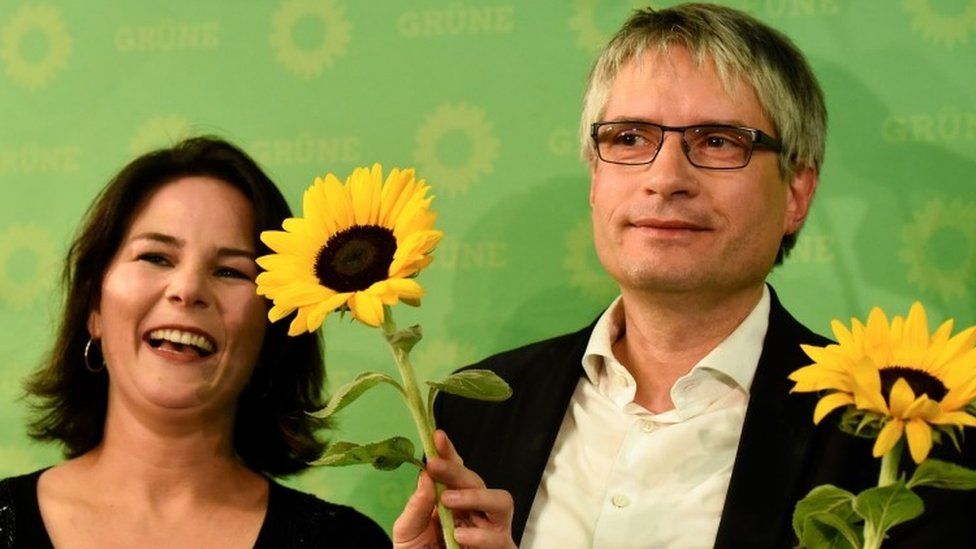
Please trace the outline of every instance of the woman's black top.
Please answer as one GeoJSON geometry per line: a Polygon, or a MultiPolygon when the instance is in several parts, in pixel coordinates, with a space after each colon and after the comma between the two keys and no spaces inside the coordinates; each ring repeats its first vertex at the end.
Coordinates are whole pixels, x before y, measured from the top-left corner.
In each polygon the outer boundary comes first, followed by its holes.
{"type": "MultiPolygon", "coordinates": [[[[354,548],[358,549],[389,548],[391,543],[385,532],[372,520],[352,508],[323,501],[312,495],[300,492],[269,480],[270,486],[268,508],[255,545],[256,549],[273,548],[354,548]]],[[[37,481],[43,469],[29,474],[0,480],[0,549],[25,548],[53,548],[52,544],[42,521],[37,498],[37,481]]]]}

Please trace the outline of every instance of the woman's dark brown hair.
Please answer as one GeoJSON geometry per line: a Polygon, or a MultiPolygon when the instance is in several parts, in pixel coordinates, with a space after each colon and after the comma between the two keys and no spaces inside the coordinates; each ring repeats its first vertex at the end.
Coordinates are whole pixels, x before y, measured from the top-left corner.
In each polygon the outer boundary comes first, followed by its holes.
{"type": "MultiPolygon", "coordinates": [[[[247,154],[224,140],[211,137],[195,137],[136,158],[117,174],[94,200],[67,254],[62,279],[64,290],[63,312],[55,344],[40,369],[29,377],[25,386],[34,412],[27,430],[37,440],[61,442],[66,457],[76,457],[96,447],[102,439],[107,407],[108,377],[104,370],[94,374],[85,367],[84,349],[89,337],[86,324],[90,311],[98,305],[103,278],[139,206],[152,192],[167,183],[188,176],[208,176],[227,182],[244,193],[253,205],[256,225],[254,237],[259,255],[271,252],[262,246],[258,237],[262,230],[279,229],[283,220],[292,213],[277,187],[247,154]]],[[[236,452],[250,468],[273,475],[286,475],[303,469],[321,454],[325,446],[314,434],[328,425],[304,412],[322,407],[322,389],[325,375],[319,340],[315,334],[287,337],[287,322],[268,326],[257,366],[239,400],[233,435],[236,452]]],[[[102,362],[95,344],[89,360],[93,366],[102,362]]]]}

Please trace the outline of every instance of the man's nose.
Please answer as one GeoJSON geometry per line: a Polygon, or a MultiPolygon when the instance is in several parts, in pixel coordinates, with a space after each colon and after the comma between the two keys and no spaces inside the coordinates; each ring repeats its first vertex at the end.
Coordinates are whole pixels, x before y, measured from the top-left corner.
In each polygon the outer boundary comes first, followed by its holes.
{"type": "Polygon", "coordinates": [[[700,189],[699,184],[697,170],[690,162],[686,155],[681,134],[665,132],[661,146],[654,160],[642,175],[642,183],[644,190],[650,194],[658,194],[665,198],[671,198],[683,196],[689,197],[697,195],[700,189]]]}

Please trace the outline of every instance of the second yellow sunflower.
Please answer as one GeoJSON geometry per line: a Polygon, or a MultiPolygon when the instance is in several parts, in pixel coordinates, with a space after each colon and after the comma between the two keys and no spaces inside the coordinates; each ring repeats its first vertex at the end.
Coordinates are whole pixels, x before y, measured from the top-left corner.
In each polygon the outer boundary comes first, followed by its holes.
{"type": "Polygon", "coordinates": [[[416,305],[425,292],[413,278],[434,259],[430,255],[444,234],[433,227],[437,215],[430,210],[429,186],[416,178],[413,170],[392,169],[384,181],[381,166],[375,163],[371,169],[358,168],[343,182],[331,174],[316,179],[303,196],[303,217],[285,220],[282,231],[264,231],[260,239],[276,253],[261,257],[256,261],[265,271],[257,277],[258,293],[274,301],[268,317],[273,323],[297,311],[289,329],[290,336],[316,330],[331,311],[348,309],[353,317],[370,326],[380,326],[384,319],[384,305],[393,305],[400,301],[416,305]]]}
{"type": "Polygon", "coordinates": [[[878,307],[872,310],[866,324],[854,318],[850,328],[835,320],[832,326],[838,343],[823,347],[803,346],[803,350],[815,363],[797,370],[788,377],[795,382],[794,392],[827,392],[819,401],[814,412],[814,421],[818,423],[830,412],[840,407],[853,407],[871,416],[881,425],[873,450],[875,457],[882,457],[904,437],[914,462],[919,463],[927,457],[933,444],[933,428],[951,435],[952,430],[976,426],[976,418],[969,411],[976,398],[976,328],[971,327],[951,336],[953,323],[950,319],[930,334],[926,312],[917,301],[911,308],[907,317],[895,316],[890,321],[878,307]]]}

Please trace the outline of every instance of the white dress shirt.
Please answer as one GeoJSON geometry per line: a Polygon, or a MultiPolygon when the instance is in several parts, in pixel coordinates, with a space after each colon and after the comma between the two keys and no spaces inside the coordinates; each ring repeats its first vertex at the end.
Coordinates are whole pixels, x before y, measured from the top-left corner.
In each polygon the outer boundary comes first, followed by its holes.
{"type": "Polygon", "coordinates": [[[655,415],[633,401],[636,390],[635,378],[613,356],[612,345],[624,328],[622,300],[616,299],[595,325],[582,361],[585,374],[579,381],[566,412],[535,497],[521,544],[522,549],[619,548],[708,548],[714,544],[742,428],[750,388],[767,330],[770,299],[768,288],[764,288],[762,298],[744,321],[724,340],[675,383],[670,392],[675,408],[655,415]]]}

